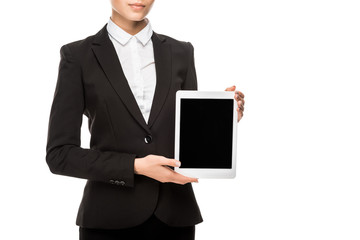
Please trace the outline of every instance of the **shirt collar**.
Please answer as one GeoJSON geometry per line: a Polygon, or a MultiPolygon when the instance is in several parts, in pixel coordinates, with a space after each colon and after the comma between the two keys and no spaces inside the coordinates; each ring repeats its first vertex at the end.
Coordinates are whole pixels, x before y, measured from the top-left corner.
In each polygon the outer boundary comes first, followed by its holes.
{"type": "MultiPolygon", "coordinates": [[[[133,36],[125,31],[117,25],[109,18],[109,20],[107,26],[107,30],[110,35],[117,40],[120,44],[124,45],[128,44],[127,43],[133,36]]],[[[144,46],[148,43],[152,36],[153,32],[151,25],[148,19],[146,19],[148,23],[147,24],[142,30],[135,35],[134,35],[142,44],[144,46]]]]}

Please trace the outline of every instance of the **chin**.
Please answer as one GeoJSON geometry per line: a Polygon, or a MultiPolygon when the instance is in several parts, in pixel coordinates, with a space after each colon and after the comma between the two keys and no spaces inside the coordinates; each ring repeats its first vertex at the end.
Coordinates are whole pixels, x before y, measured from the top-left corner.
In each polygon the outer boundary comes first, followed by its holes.
{"type": "Polygon", "coordinates": [[[141,21],[144,19],[145,19],[146,15],[142,14],[131,14],[131,16],[128,16],[128,19],[132,21],[138,21],[136,22],[141,21]]]}

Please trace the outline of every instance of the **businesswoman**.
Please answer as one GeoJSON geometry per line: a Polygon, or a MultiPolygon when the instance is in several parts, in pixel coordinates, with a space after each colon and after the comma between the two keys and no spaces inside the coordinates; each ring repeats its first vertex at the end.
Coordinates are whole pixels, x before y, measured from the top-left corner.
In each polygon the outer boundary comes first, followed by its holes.
{"type": "MultiPolygon", "coordinates": [[[[197,82],[194,63],[193,46],[188,42],[183,42],[154,32],[146,16],[152,7],[154,0],[112,0],[112,14],[106,25],[95,35],[62,46],[60,51],[61,57],[56,87],[50,114],[46,154],[46,160],[52,173],[87,179],[76,222],[79,227],[80,239],[87,240],[99,239],[103,240],[112,239],[194,239],[196,224],[203,222],[191,185],[198,180],[184,176],[173,171],[170,167],[180,166],[180,161],[173,159],[174,153],[175,92],[181,89],[197,90],[197,82]],[[88,117],[88,123],[91,134],[90,149],[80,148],[80,133],[83,113],[88,117]]],[[[234,92],[234,97],[238,102],[238,121],[242,118],[244,107],[244,95],[233,87],[225,89],[234,92]]]]}

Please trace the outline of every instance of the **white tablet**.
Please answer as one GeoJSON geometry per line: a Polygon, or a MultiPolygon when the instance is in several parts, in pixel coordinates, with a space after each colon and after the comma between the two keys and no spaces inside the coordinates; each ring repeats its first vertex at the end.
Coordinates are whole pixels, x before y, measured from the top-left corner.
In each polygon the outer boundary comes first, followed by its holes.
{"type": "Polygon", "coordinates": [[[186,176],[200,178],[234,178],[236,174],[236,150],[237,128],[237,103],[234,98],[234,91],[207,91],[179,90],[176,94],[175,147],[175,159],[180,160],[181,164],[180,168],[175,168],[176,171],[186,176]]]}

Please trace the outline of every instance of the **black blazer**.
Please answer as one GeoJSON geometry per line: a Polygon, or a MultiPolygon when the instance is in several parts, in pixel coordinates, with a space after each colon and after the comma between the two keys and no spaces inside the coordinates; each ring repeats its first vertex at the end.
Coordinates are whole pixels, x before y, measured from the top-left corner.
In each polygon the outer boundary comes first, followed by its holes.
{"type": "Polygon", "coordinates": [[[156,69],[156,87],[148,123],[144,119],[133,95],[123,72],[114,47],[109,37],[105,25],[98,33],[85,39],[67,44],[61,47],[61,57],[57,82],[50,114],[46,152],[46,161],[52,173],[87,179],[82,201],[79,208],[76,224],[83,227],[110,229],[131,227],[142,223],[154,213],[162,221],[172,226],[188,226],[203,222],[193,191],[191,184],[180,185],[172,183],[161,183],[145,176],[134,174],[134,159],[151,154],[161,155],[170,158],[174,158],[175,98],[176,90],[187,89],[197,90],[197,81],[194,63],[193,46],[188,42],[182,42],[154,32],[152,36],[156,69]],[[91,135],[90,149],[80,148],[80,134],[83,113],[88,117],[88,124],[91,135]]]}

